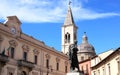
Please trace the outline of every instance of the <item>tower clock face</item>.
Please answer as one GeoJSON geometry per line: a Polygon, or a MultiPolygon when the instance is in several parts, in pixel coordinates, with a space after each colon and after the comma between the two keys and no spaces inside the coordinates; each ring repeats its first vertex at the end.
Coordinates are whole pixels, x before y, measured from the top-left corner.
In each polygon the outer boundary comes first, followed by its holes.
{"type": "Polygon", "coordinates": [[[12,28],[11,29],[12,34],[15,34],[16,33],[16,29],[14,27],[12,28]]]}

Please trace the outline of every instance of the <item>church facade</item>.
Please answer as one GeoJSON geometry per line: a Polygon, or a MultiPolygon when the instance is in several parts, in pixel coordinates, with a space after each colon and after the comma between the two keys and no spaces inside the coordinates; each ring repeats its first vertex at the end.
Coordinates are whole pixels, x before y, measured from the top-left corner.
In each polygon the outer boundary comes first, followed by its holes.
{"type": "Polygon", "coordinates": [[[37,40],[34,38],[22,32],[21,26],[21,22],[19,20],[16,16],[8,16],[6,21],[4,23],[0,23],[0,75],[66,75],[66,74],[69,70],[69,65],[68,56],[64,54],[61,52],[56,51],[55,49],[48,46],[42,41],[37,40]]]}

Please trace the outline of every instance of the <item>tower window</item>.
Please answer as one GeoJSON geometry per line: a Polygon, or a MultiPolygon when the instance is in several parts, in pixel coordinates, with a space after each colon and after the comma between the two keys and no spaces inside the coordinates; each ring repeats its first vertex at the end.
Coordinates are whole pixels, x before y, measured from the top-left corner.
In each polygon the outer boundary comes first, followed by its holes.
{"type": "Polygon", "coordinates": [[[67,32],[65,35],[65,43],[70,43],[70,34],[67,32]]]}
{"type": "Polygon", "coordinates": [[[67,34],[65,34],[65,43],[67,43],[67,34]]]}
{"type": "Polygon", "coordinates": [[[70,43],[70,34],[68,34],[68,43],[70,43]]]}

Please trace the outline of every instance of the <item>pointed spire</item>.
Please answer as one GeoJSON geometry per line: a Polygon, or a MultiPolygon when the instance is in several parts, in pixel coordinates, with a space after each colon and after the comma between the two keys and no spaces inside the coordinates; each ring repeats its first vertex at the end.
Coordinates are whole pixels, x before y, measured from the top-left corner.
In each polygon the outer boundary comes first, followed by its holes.
{"type": "Polygon", "coordinates": [[[74,25],[74,21],[71,8],[70,6],[71,2],[70,0],[69,3],[67,15],[64,22],[64,25],[74,25]]]}
{"type": "Polygon", "coordinates": [[[85,31],[84,34],[82,38],[82,43],[88,43],[88,39],[85,31]]]}

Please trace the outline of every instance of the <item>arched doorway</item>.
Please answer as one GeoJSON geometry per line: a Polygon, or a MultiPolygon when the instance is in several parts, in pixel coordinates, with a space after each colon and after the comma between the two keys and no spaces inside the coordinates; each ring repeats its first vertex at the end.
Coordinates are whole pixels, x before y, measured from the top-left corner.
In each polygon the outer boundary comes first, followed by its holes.
{"type": "Polygon", "coordinates": [[[26,75],[28,74],[24,71],[23,70],[21,75],[26,75]]]}

